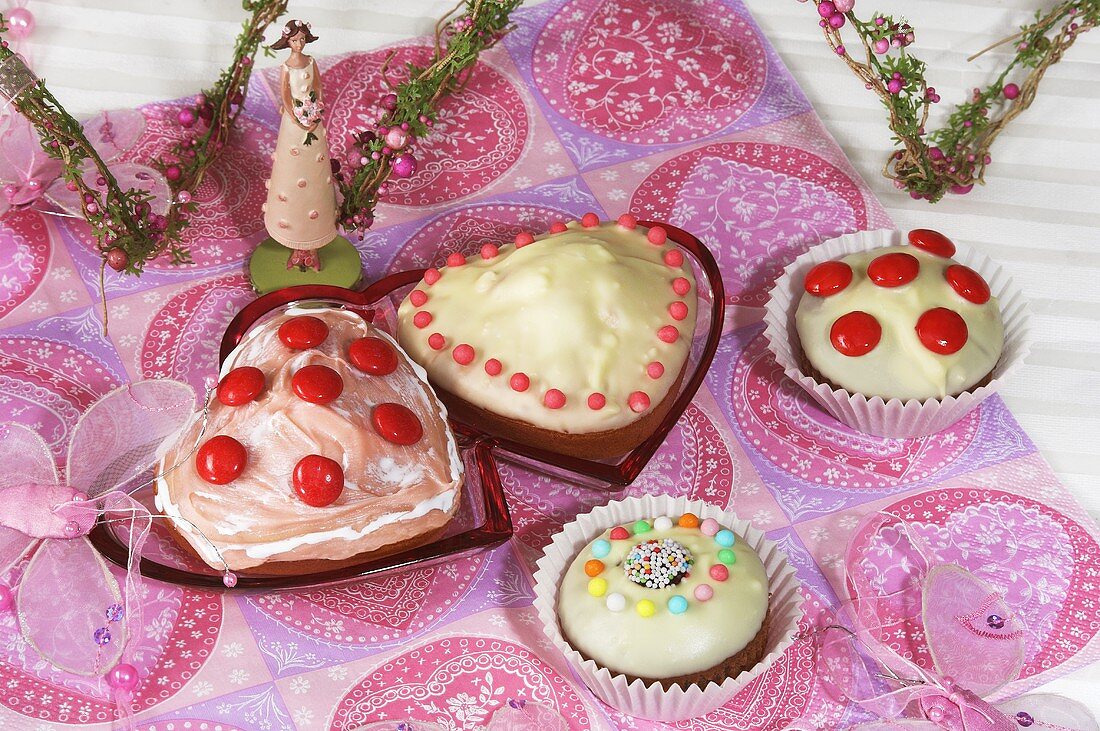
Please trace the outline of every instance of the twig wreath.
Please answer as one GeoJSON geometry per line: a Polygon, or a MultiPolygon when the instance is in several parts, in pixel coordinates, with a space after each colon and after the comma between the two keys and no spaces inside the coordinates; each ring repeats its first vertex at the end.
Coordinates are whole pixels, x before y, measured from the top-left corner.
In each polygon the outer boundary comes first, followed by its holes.
{"type": "Polygon", "coordinates": [[[976,183],[984,183],[984,172],[991,161],[990,146],[1009,123],[1031,105],[1042,77],[1057,62],[1080,35],[1100,23],[1100,0],[1069,0],[1057,3],[1046,15],[1037,10],[1034,23],[1022,26],[1019,32],[975,53],[968,61],[1004,43],[1015,42],[1016,54],[994,81],[984,89],[974,88],[968,101],[957,105],[942,128],[928,131],[926,127],[932,105],[940,101],[940,95],[925,80],[926,65],[907,50],[914,41],[914,30],[905,20],[874,12],[869,20],[860,20],[853,11],[855,0],[814,0],[826,41],[868,88],[876,93],[886,107],[896,146],[883,166],[883,175],[893,179],[898,188],[908,190],[913,198],[937,202],[947,192],[968,193],[976,183]],[[862,52],[852,51],[844,45],[841,30],[850,24],[862,46],[862,52]]]}
{"type": "MultiPolygon", "coordinates": [[[[174,264],[191,260],[181,236],[197,206],[191,197],[205,174],[223,150],[243,106],[256,52],[261,49],[265,30],[287,11],[287,0],[242,0],[242,8],[252,14],[235,41],[233,60],[212,87],[195,96],[194,106],[178,112],[179,125],[197,131],[152,164],[164,175],[172,195],[164,214],[155,213],[151,194],[139,189],[122,190],[110,169],[84,135],[81,125],[57,100],[4,40],[0,45],[0,95],[33,124],[47,155],[62,162],[62,174],[70,190],[80,193],[83,214],[91,226],[102,258],[101,277],[105,267],[139,276],[148,260],[166,254],[174,264]],[[94,169],[94,175],[87,173],[86,160],[94,169]]],[[[362,130],[354,135],[354,159],[342,165],[333,159],[334,172],[342,199],[340,219],[347,230],[364,230],[372,224],[374,207],[390,176],[407,177],[415,171],[415,159],[406,148],[433,125],[438,99],[461,88],[467,71],[474,65],[481,51],[493,45],[509,30],[509,15],[522,0],[463,0],[437,23],[435,49],[426,66],[407,64],[407,80],[396,84],[385,78],[391,92],[381,98],[382,115],[376,130],[362,130]],[[466,13],[448,21],[464,8],[466,13]]],[[[0,35],[8,31],[7,21],[0,15],[0,35]]]]}

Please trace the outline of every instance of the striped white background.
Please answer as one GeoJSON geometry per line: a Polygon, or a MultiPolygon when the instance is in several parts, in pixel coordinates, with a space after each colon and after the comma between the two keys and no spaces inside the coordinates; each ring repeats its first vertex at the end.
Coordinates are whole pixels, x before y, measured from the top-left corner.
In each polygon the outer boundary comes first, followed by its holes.
{"type": "MultiPolygon", "coordinates": [[[[1100,33],[1086,34],[1046,76],[1036,102],[995,145],[986,187],[932,206],[911,200],[878,174],[890,138],[881,106],[823,45],[813,6],[790,0],[747,0],[749,6],[831,131],[901,229],[931,227],[979,247],[1014,273],[1033,303],[1039,337],[1027,364],[1003,392],[1007,402],[1071,492],[1100,519],[1100,228],[1100,33]]],[[[28,0],[39,24],[29,47],[35,67],[70,111],[83,113],[190,94],[214,79],[227,59],[244,13],[234,0],[28,0]]],[[[967,89],[985,82],[1007,57],[1001,49],[968,64],[965,57],[1013,31],[1037,9],[1051,6],[1053,0],[883,0],[879,3],[857,0],[861,15],[876,10],[906,14],[917,30],[917,54],[930,65],[930,80],[947,103],[960,100],[967,89]]],[[[291,15],[312,21],[321,54],[367,49],[432,30],[435,18],[454,3],[449,0],[291,0],[291,15]]],[[[1099,664],[1051,684],[1049,688],[1090,704],[1100,717],[1099,664]]]]}

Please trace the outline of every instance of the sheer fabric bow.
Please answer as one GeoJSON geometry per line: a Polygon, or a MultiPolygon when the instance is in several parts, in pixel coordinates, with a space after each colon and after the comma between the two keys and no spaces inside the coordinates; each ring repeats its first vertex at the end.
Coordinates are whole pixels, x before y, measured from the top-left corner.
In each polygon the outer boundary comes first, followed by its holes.
{"type": "MultiPolygon", "coordinates": [[[[991,586],[958,565],[940,563],[931,549],[909,525],[896,516],[881,513],[868,516],[853,535],[863,535],[872,523],[888,543],[892,561],[906,570],[902,578],[863,592],[851,577],[845,577],[853,598],[839,609],[833,623],[814,632],[818,653],[818,664],[830,693],[840,700],[854,702],[878,719],[853,727],[861,731],[904,729],[911,731],[1019,731],[1027,728],[1066,731],[1099,731],[1095,720],[1085,706],[1058,695],[1030,694],[996,703],[987,700],[1018,676],[1024,665],[1026,629],[1020,617],[991,586]],[[917,664],[914,649],[926,646],[932,669],[917,664]]],[[[850,543],[847,566],[855,566],[860,557],[850,543]]]]}
{"type": "Polygon", "coordinates": [[[130,702],[140,680],[138,671],[127,659],[127,644],[143,628],[140,555],[151,524],[151,514],[126,491],[153,465],[159,444],[176,433],[193,412],[196,398],[190,386],[176,381],[158,380],[135,383],[110,393],[88,409],[71,432],[64,480],[58,474],[49,447],[32,429],[13,423],[0,425],[0,578],[10,583],[0,584],[0,609],[16,608],[19,630],[29,645],[56,668],[79,676],[105,677],[122,719],[131,719],[130,702]],[[121,587],[86,537],[101,514],[113,522],[123,522],[129,546],[129,564],[121,587]]]}

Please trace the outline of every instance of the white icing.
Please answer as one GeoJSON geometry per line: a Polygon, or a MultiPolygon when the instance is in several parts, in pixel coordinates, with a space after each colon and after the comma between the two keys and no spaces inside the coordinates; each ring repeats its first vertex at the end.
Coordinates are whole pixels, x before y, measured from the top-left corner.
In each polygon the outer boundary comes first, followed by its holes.
{"type": "Polygon", "coordinates": [[[491,261],[472,254],[463,266],[441,268],[442,277],[432,286],[423,281],[416,288],[428,295],[428,301],[418,309],[407,297],[399,309],[398,337],[415,361],[424,366],[435,384],[473,404],[542,428],[569,433],[593,433],[621,428],[641,417],[627,406],[631,392],[646,392],[653,407],[663,400],[685,364],[696,320],[696,293],[690,263],[671,268],[662,260],[665,253],[677,248],[671,241],[659,246],[647,242],[646,229],[631,230],[613,223],[583,229],[574,221],[566,232],[542,236],[526,247],[504,246],[491,261]],[[465,343],[475,348],[475,360],[468,365],[459,365],[452,356],[453,347],[465,343]],[[553,387],[566,395],[565,407],[553,410],[543,404],[544,393],[553,387]],[[520,371],[530,377],[530,387],[522,393],[509,386],[510,376],[520,371]],[[657,331],[666,324],[676,327],[681,336],[672,344],[659,340],[657,331]],[[684,301],[689,311],[684,320],[676,321],[667,310],[673,301],[684,301]],[[589,408],[587,398],[596,391],[608,399],[600,411],[589,408]],[[678,296],[671,283],[681,276],[693,285],[686,295],[678,296]],[[426,328],[417,328],[412,319],[417,312],[429,312],[434,319],[426,328]],[[490,377],[483,368],[489,358],[501,360],[503,372],[490,377]],[[665,372],[655,380],[647,374],[647,365],[660,360],[665,372]],[[433,350],[427,340],[434,332],[445,336],[446,347],[433,350]]]}
{"type": "Polygon", "coordinates": [[[925,400],[955,395],[972,387],[992,371],[1000,357],[1004,340],[1001,314],[995,297],[981,305],[970,302],[954,291],[945,279],[944,272],[955,260],[933,255],[911,246],[895,246],[853,254],[840,259],[852,267],[853,279],[843,291],[824,297],[803,293],[796,311],[796,326],[801,346],[809,362],[831,384],[869,397],[925,400]],[[956,353],[943,355],[932,352],[918,338],[915,328],[917,320],[925,311],[942,306],[956,312],[966,321],[968,333],[967,343],[956,353]],[[860,309],[874,316],[882,327],[881,341],[872,351],[860,356],[846,356],[835,349],[830,340],[830,328],[840,316],[860,309]],[[867,265],[882,254],[904,252],[918,258],[921,272],[913,282],[894,288],[878,286],[866,276],[867,265]]]}

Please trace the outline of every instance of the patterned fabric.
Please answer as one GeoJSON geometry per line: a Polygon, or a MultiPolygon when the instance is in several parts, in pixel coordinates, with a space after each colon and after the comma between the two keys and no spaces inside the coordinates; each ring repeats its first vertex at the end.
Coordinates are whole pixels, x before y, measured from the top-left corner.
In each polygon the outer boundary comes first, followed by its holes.
{"type": "MultiPolygon", "coordinates": [[[[853,581],[890,581],[889,537],[858,535],[852,554],[844,550],[863,514],[888,508],[916,527],[944,561],[957,562],[1003,592],[1030,627],[1026,667],[1005,692],[1017,693],[1097,658],[1100,605],[1094,599],[1100,567],[1097,527],[1068,495],[997,397],[949,430],[920,440],[881,440],[854,433],[823,415],[768,357],[758,321],[768,286],[787,261],[824,237],[892,225],[824,128],[739,0],[555,0],[517,13],[518,28],[482,60],[462,94],[446,100],[433,133],[417,145],[418,172],[395,186],[360,246],[368,277],[442,261],[448,250],[471,252],[483,242],[593,210],[612,218],[625,210],[669,221],[702,235],[722,265],[731,305],[725,336],[703,389],[637,482],[614,497],[654,492],[702,498],[736,512],[782,544],[799,572],[811,620],[846,593],[845,570],[853,581]]],[[[543,545],[564,522],[612,497],[504,464],[501,468],[517,533],[510,543],[494,551],[337,588],[264,595],[217,594],[146,582],[146,628],[134,655],[142,680],[134,700],[143,729],[354,729],[366,723],[412,721],[415,728],[480,729],[513,698],[557,709],[572,729],[665,728],[611,711],[580,685],[545,639],[532,608],[531,572],[543,545]]],[[[59,455],[69,431],[87,405],[122,382],[156,376],[176,376],[201,389],[215,378],[218,339],[232,315],[250,298],[243,261],[264,235],[260,205],[277,123],[275,71],[255,78],[248,111],[225,157],[195,194],[201,210],[188,234],[195,262],[180,268],[154,262],[140,279],[108,276],[109,337],[102,336],[96,292],[99,265],[86,225],[29,211],[7,214],[0,224],[0,419],[32,426],[59,455]]],[[[56,729],[106,722],[113,711],[105,688],[54,673],[22,642],[10,614],[0,616],[0,727],[56,729]]],[[[825,694],[807,643],[798,643],[724,708],[676,727],[696,729],[781,729],[794,718],[816,727],[848,727],[853,713],[825,694]]],[[[384,86],[378,72],[386,50],[321,60],[333,155],[346,155],[349,131],[365,123],[384,86]]],[[[145,106],[145,127],[119,159],[146,162],[183,133],[174,121],[178,103],[145,106]]],[[[424,39],[402,45],[391,69],[426,52],[424,39]]]]}

